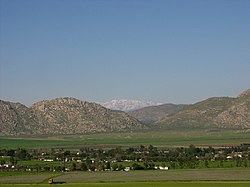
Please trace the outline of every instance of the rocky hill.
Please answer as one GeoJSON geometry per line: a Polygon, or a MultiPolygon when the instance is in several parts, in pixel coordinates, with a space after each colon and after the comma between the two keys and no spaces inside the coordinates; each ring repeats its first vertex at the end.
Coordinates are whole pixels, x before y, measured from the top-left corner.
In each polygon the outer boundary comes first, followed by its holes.
{"type": "Polygon", "coordinates": [[[226,110],[222,112],[214,119],[214,123],[218,124],[217,125],[221,124],[222,127],[229,127],[234,128],[236,127],[244,129],[245,128],[250,128],[250,89],[241,94],[238,98],[234,99],[232,103],[227,110],[226,110]]]}
{"type": "Polygon", "coordinates": [[[30,134],[34,131],[37,131],[37,128],[38,120],[34,112],[29,108],[19,103],[6,102],[1,100],[0,101],[0,135],[9,135],[26,134],[30,134]]]}
{"type": "Polygon", "coordinates": [[[177,111],[181,109],[187,105],[164,104],[163,105],[144,107],[144,108],[128,112],[129,114],[130,115],[142,122],[148,124],[152,124],[177,111]]]}
{"type": "Polygon", "coordinates": [[[81,101],[73,98],[60,98],[56,99],[43,101],[34,104],[29,108],[21,104],[2,101],[0,103],[0,120],[1,136],[6,135],[33,134],[64,134],[87,133],[101,132],[124,131],[129,131],[143,129],[147,129],[147,127],[134,118],[123,112],[110,110],[105,108],[98,104],[81,101]]]}
{"type": "Polygon", "coordinates": [[[241,94],[239,97],[235,98],[223,97],[211,98],[186,107],[168,116],[163,119],[156,122],[156,125],[162,128],[214,128],[212,127],[219,128],[246,129],[250,129],[250,89],[241,94]]]}
{"type": "Polygon", "coordinates": [[[27,107],[19,103],[14,103],[0,100],[0,136],[8,136],[36,134],[74,134],[102,132],[121,132],[125,131],[150,130],[153,128],[167,129],[204,128],[208,129],[215,128],[246,129],[250,129],[250,89],[240,94],[237,98],[221,97],[215,97],[190,105],[176,105],[168,104],[159,106],[149,107],[133,112],[128,113],[108,109],[98,104],[82,101],[72,98],[61,98],[50,100],[41,101],[32,105],[31,107],[27,107]],[[138,121],[139,120],[152,124],[147,126],[138,121]]]}

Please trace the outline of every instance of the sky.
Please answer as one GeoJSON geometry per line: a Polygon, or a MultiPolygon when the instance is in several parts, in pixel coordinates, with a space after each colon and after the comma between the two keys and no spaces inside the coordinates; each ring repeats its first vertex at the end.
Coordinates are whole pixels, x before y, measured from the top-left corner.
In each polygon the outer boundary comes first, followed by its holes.
{"type": "Polygon", "coordinates": [[[235,97],[250,87],[250,0],[114,0],[0,0],[0,99],[29,105],[40,100],[62,97],[74,97],[81,100],[100,102],[108,101],[114,99],[137,99],[165,103],[188,104],[197,102],[210,97],[219,96],[226,96],[235,97]]]}

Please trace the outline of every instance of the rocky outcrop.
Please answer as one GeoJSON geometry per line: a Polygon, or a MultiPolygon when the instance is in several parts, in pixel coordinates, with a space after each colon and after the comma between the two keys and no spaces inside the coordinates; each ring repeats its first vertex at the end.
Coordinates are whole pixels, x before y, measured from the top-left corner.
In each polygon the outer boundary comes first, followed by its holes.
{"type": "Polygon", "coordinates": [[[224,127],[239,128],[245,129],[246,128],[250,128],[250,89],[240,94],[240,96],[233,101],[230,107],[226,110],[220,113],[213,121],[218,125],[220,125],[224,127]]]}
{"type": "Polygon", "coordinates": [[[38,130],[37,128],[38,120],[33,110],[19,103],[6,102],[1,100],[0,101],[0,135],[7,135],[28,134],[32,134],[33,132],[38,130]]]}
{"type": "Polygon", "coordinates": [[[130,113],[133,117],[126,113],[121,111],[110,110],[98,104],[79,100],[72,98],[61,98],[50,100],[41,101],[34,104],[30,107],[18,103],[14,103],[0,100],[0,136],[30,135],[31,134],[77,134],[103,132],[114,132],[134,131],[145,130],[153,128],[167,129],[172,128],[178,129],[193,128],[204,128],[208,129],[215,128],[246,129],[250,129],[250,89],[241,94],[237,98],[221,97],[215,97],[190,105],[174,105],[168,104],[160,106],[151,107],[136,111],[130,113]],[[138,121],[135,117],[144,122],[149,122],[154,124],[149,127],[138,121]]]}
{"type": "Polygon", "coordinates": [[[119,111],[113,111],[105,108],[98,104],[82,101],[72,98],[60,98],[56,99],[42,101],[34,104],[29,108],[20,104],[1,101],[0,110],[1,111],[0,118],[0,128],[2,129],[0,135],[38,134],[74,134],[102,132],[125,131],[132,131],[142,129],[147,129],[147,127],[134,118],[129,116],[127,113],[119,111]]]}

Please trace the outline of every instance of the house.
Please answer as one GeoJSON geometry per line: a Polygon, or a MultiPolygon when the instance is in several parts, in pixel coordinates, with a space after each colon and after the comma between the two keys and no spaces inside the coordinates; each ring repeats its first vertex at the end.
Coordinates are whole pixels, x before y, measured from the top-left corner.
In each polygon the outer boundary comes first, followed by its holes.
{"type": "Polygon", "coordinates": [[[124,171],[130,171],[131,168],[129,167],[125,167],[124,171]]]}
{"type": "Polygon", "coordinates": [[[157,170],[169,170],[169,167],[157,166],[153,167],[157,170]]]}
{"type": "Polygon", "coordinates": [[[233,157],[237,157],[242,158],[242,152],[235,152],[234,154],[233,152],[233,157]]]}
{"type": "Polygon", "coordinates": [[[170,168],[166,167],[159,166],[159,169],[162,170],[168,170],[170,168]]]}

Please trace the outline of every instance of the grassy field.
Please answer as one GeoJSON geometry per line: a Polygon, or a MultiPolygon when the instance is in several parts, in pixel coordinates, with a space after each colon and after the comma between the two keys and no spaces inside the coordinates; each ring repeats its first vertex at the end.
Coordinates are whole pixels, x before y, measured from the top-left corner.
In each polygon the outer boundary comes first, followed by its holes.
{"type": "Polygon", "coordinates": [[[41,137],[33,136],[35,137],[30,136],[14,138],[6,137],[0,137],[0,149],[30,148],[42,148],[71,147],[69,148],[88,146],[101,146],[105,147],[120,146],[129,147],[127,146],[150,145],[161,147],[190,146],[188,145],[192,144],[199,146],[225,146],[238,145],[244,143],[250,143],[250,132],[238,131],[226,130],[228,131],[207,131],[203,130],[187,131],[178,131],[170,130],[168,131],[164,131],[144,132],[120,133],[98,134],[75,135],[53,136],[39,136],[41,137]]]}
{"type": "MultiPolygon", "coordinates": [[[[122,171],[112,172],[92,172],[54,173],[36,172],[38,173],[27,172],[23,173],[19,172],[0,172],[0,186],[41,187],[48,186],[47,181],[50,177],[57,181],[63,181],[67,183],[59,186],[79,187],[77,186],[90,187],[104,187],[109,186],[114,187],[118,186],[141,187],[161,186],[186,187],[192,186],[207,187],[225,187],[244,187],[250,185],[250,172],[249,168],[242,168],[238,169],[234,168],[226,169],[220,169],[178,170],[160,171],[134,171],[126,172],[122,171]]],[[[126,147],[142,145],[153,145],[159,147],[171,147],[188,146],[193,143],[196,146],[210,146],[217,147],[238,145],[244,143],[250,143],[250,132],[238,131],[207,131],[203,130],[189,131],[178,131],[171,130],[167,131],[143,132],[123,133],[97,134],[54,136],[41,136],[37,137],[33,136],[19,137],[15,138],[5,137],[0,137],[0,149],[31,148],[57,148],[61,147],[68,148],[79,148],[85,146],[112,147],[119,146],[126,147]]],[[[17,164],[24,165],[30,165],[29,161],[21,161],[17,164]]],[[[224,162],[225,167],[234,163],[224,162]]],[[[215,164],[215,168],[218,163],[209,163],[215,164]]]]}

